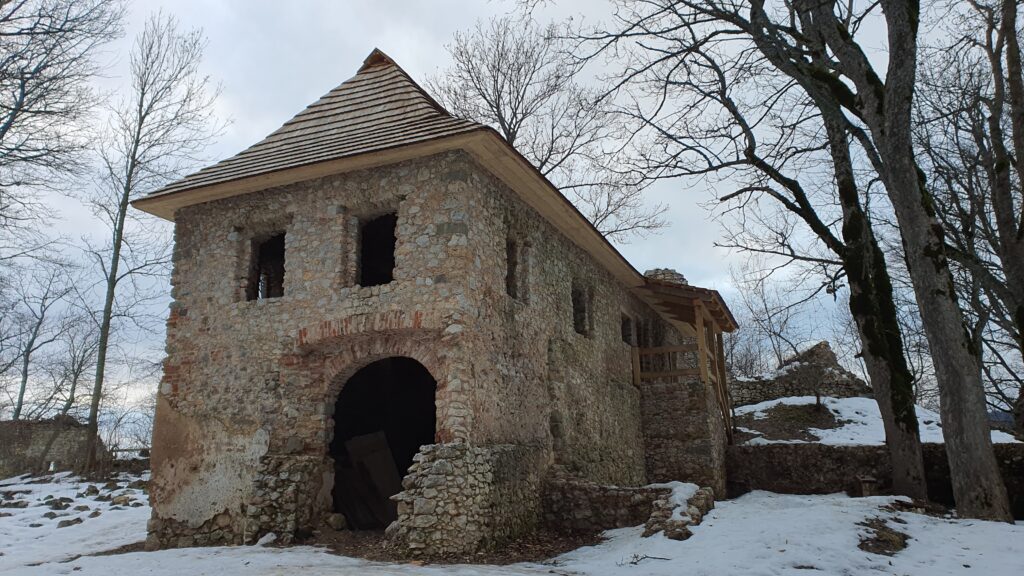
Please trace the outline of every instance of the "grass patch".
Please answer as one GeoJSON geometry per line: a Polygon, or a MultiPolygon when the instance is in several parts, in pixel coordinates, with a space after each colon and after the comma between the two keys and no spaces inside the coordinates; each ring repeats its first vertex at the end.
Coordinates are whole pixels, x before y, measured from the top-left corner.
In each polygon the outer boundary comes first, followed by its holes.
{"type": "Polygon", "coordinates": [[[743,414],[734,419],[736,426],[757,432],[755,434],[741,431],[737,433],[737,441],[741,443],[752,438],[759,436],[769,440],[798,440],[814,442],[820,439],[807,429],[836,429],[847,423],[837,419],[833,413],[824,405],[809,404],[797,405],[780,404],[764,411],[765,417],[756,419],[754,414],[743,414]]]}

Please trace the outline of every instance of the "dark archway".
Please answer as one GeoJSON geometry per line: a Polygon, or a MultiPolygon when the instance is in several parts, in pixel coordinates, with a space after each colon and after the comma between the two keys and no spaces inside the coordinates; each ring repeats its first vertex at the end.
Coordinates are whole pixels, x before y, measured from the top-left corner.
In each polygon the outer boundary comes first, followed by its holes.
{"type": "Polygon", "coordinates": [[[334,510],[345,515],[350,527],[357,529],[381,529],[396,518],[396,506],[389,498],[401,490],[401,482],[421,446],[434,443],[436,428],[435,403],[436,381],[427,369],[416,360],[404,357],[393,357],[374,362],[357,371],[344,385],[334,407],[334,436],[329,449],[335,464],[335,481],[333,493],[334,510]]]}

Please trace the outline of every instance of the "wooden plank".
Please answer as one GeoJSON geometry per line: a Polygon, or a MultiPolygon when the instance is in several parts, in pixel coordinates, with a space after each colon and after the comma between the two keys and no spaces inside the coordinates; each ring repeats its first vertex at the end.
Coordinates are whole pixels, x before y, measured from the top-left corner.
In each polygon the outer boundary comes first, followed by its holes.
{"type": "Polygon", "coordinates": [[[695,326],[697,334],[698,354],[698,365],[700,372],[701,381],[706,384],[709,382],[706,349],[707,344],[706,340],[706,336],[702,306],[699,301],[695,303],[696,321],[695,326]]]}
{"type": "Polygon", "coordinates": [[[695,344],[684,344],[686,345],[665,346],[640,348],[638,353],[641,355],[650,355],[662,353],[685,352],[693,352],[698,350],[698,346],[695,344]]]}
{"type": "Polygon", "coordinates": [[[724,359],[724,344],[721,332],[716,333],[716,349],[719,360],[718,366],[719,370],[719,379],[721,408],[726,425],[726,433],[729,444],[733,444],[733,436],[734,436],[731,399],[729,392],[724,359]]]}
{"type": "Polygon", "coordinates": [[[665,371],[645,372],[640,373],[640,379],[652,379],[662,377],[694,376],[700,376],[700,370],[696,368],[688,368],[686,369],[681,369],[665,371]]]}

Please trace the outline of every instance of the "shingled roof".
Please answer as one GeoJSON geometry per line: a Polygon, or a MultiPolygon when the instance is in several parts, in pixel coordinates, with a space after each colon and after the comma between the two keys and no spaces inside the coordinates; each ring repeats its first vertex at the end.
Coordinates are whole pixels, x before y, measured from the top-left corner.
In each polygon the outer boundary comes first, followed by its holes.
{"type": "Polygon", "coordinates": [[[171,221],[179,208],[325,176],[394,163],[453,150],[463,150],[517,193],[523,200],[638,295],[677,322],[694,317],[692,312],[680,315],[687,302],[713,311],[715,323],[728,332],[736,328],[735,322],[717,291],[709,290],[701,298],[689,293],[669,302],[664,285],[656,292],[653,287],[533,165],[490,127],[453,117],[388,56],[376,48],[365,60],[357,74],[323,96],[264,139],[232,157],[212,165],[134,201],[132,206],[171,221]]]}
{"type": "Polygon", "coordinates": [[[291,119],[264,139],[236,155],[197,172],[154,192],[151,196],[164,195],[319,162],[358,155],[481,129],[481,125],[454,117],[425,92],[395,63],[381,51],[375,49],[366,59],[356,75],[332,90],[291,119]]]}

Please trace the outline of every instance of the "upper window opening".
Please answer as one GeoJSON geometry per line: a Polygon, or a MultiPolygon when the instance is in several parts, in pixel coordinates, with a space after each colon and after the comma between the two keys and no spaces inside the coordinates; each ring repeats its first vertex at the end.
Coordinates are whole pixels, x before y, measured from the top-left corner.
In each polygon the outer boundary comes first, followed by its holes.
{"type": "Polygon", "coordinates": [[[642,347],[646,347],[650,346],[649,329],[649,324],[646,320],[638,318],[635,322],[636,332],[636,341],[638,346],[642,347]]]}
{"type": "Polygon", "coordinates": [[[252,262],[246,294],[247,301],[283,297],[284,291],[285,261],[285,233],[281,232],[261,239],[253,239],[252,244],[252,262]]]}
{"type": "Polygon", "coordinates": [[[634,345],[634,332],[633,321],[630,316],[623,314],[621,317],[621,337],[623,342],[630,345],[634,345]]]}
{"type": "Polygon", "coordinates": [[[592,318],[591,314],[592,302],[592,292],[578,285],[574,281],[571,291],[571,299],[573,318],[573,327],[576,332],[582,335],[590,337],[592,330],[592,318]]]}
{"type": "Polygon", "coordinates": [[[509,238],[506,242],[506,291],[509,296],[518,299],[520,296],[519,283],[519,250],[518,243],[513,239],[509,238]]]}
{"type": "Polygon", "coordinates": [[[375,286],[390,283],[393,279],[395,262],[397,213],[388,213],[362,223],[360,229],[359,276],[359,285],[364,286],[375,286]]]}

